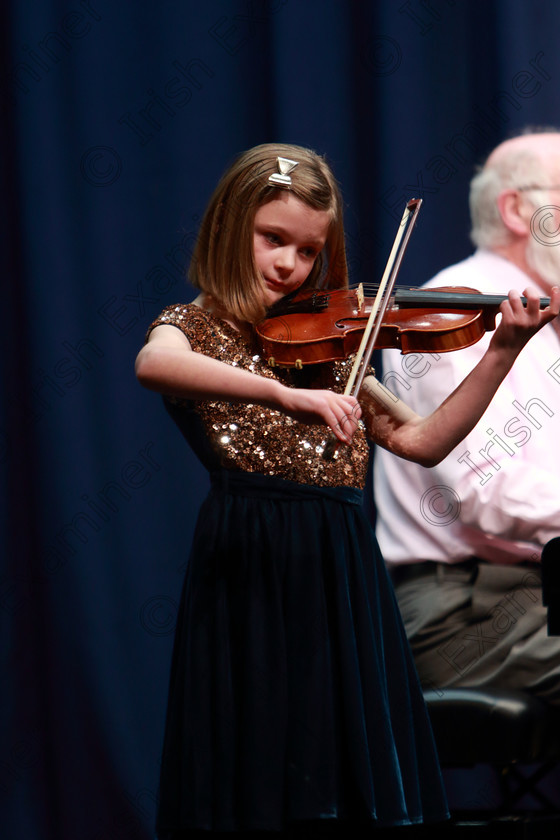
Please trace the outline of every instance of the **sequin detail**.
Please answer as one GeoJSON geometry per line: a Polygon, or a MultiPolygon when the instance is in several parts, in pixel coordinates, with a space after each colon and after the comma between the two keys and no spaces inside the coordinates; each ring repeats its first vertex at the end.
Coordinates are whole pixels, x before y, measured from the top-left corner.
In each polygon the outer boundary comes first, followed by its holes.
{"type": "MultiPolygon", "coordinates": [[[[254,404],[236,404],[212,400],[190,401],[172,397],[173,404],[191,409],[193,405],[200,417],[212,446],[225,468],[262,473],[301,483],[327,487],[348,486],[362,489],[365,484],[369,452],[364,427],[361,423],[351,446],[341,445],[333,461],[326,461],[321,455],[331,432],[322,425],[305,425],[277,411],[254,404]]],[[[290,387],[328,388],[341,393],[351,369],[351,360],[309,367],[303,371],[271,369],[261,357],[256,346],[227,323],[193,304],[177,304],[166,308],[150,327],[166,324],[178,327],[187,337],[193,350],[226,363],[281,382],[290,387]]]]}

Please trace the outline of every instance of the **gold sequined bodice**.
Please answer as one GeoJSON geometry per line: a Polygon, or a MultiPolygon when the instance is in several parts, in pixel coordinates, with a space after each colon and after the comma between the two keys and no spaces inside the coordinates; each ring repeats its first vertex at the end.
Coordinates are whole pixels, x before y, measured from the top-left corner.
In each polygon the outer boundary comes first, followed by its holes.
{"type": "MultiPolygon", "coordinates": [[[[236,404],[213,400],[190,401],[174,397],[167,397],[173,408],[173,413],[178,422],[183,408],[185,422],[193,422],[193,414],[202,425],[218,467],[268,474],[300,483],[334,487],[343,486],[364,488],[369,452],[364,430],[360,425],[351,446],[341,445],[333,461],[326,461],[321,455],[331,432],[324,426],[302,424],[278,411],[253,404],[236,404]]],[[[259,375],[276,379],[290,387],[327,388],[342,392],[349,372],[350,361],[313,366],[301,371],[271,369],[261,357],[257,348],[232,326],[194,304],[168,306],[150,327],[167,324],[181,328],[195,351],[259,375]]]]}

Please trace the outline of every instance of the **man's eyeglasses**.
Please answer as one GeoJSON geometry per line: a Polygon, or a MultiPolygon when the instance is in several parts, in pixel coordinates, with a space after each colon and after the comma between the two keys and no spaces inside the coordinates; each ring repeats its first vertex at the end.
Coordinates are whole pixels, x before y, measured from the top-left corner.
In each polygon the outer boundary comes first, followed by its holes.
{"type": "Polygon", "coordinates": [[[560,190],[560,185],[545,186],[529,185],[525,186],[516,187],[517,191],[545,191],[560,190]]]}

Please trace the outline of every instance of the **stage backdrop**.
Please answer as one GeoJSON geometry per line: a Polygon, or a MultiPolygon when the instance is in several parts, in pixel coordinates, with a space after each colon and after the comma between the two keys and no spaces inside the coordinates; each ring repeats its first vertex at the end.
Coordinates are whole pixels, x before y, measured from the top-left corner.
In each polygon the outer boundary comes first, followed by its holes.
{"type": "Polygon", "coordinates": [[[305,144],[328,156],[343,187],[352,280],[378,280],[406,200],[414,196],[426,199],[401,278],[414,286],[469,252],[466,192],[473,166],[503,137],[525,125],[559,123],[559,5],[553,0],[380,0],[376,2],[335,0],[5,0],[1,21],[3,96],[1,128],[3,264],[1,482],[3,535],[0,604],[2,628],[1,836],[11,840],[145,840],[152,835],[172,635],[194,520],[208,479],[164,412],[160,398],[137,385],[132,366],[148,325],[165,305],[193,298],[184,278],[202,212],[218,177],[237,153],[257,143],[274,140],[305,144]]]}

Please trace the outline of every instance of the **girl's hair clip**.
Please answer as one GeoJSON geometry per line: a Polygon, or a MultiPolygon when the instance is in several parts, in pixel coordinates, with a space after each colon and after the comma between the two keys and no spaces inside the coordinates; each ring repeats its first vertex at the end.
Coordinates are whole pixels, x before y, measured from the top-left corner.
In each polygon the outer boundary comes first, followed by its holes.
{"type": "Polygon", "coordinates": [[[268,179],[268,182],[274,185],[285,187],[290,187],[292,183],[292,180],[289,173],[293,171],[299,162],[280,157],[278,157],[277,162],[278,172],[270,175],[268,179]]]}

